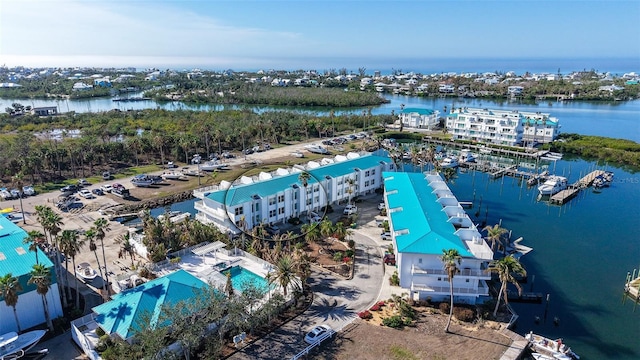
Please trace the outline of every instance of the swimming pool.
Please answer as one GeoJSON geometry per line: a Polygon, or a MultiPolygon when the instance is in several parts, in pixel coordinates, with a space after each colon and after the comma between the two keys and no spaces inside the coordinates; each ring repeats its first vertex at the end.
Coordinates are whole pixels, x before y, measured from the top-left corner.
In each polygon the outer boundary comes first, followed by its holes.
{"type": "Polygon", "coordinates": [[[229,273],[231,274],[231,281],[234,289],[241,291],[243,291],[246,285],[252,283],[258,288],[262,290],[267,291],[269,287],[268,281],[264,278],[246,269],[241,266],[237,265],[232,267],[229,269],[222,272],[225,276],[229,273]]]}

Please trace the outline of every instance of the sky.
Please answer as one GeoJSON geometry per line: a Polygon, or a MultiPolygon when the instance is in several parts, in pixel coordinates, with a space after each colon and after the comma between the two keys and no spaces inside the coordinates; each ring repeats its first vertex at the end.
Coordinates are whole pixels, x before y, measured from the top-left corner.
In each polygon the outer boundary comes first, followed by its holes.
{"type": "Polygon", "coordinates": [[[401,64],[423,59],[509,59],[608,58],[629,60],[640,68],[640,1],[539,1],[455,1],[409,1],[291,0],[287,1],[209,0],[0,0],[0,66],[119,66],[172,68],[193,67],[242,70],[266,68],[287,69],[334,68],[401,64]]]}

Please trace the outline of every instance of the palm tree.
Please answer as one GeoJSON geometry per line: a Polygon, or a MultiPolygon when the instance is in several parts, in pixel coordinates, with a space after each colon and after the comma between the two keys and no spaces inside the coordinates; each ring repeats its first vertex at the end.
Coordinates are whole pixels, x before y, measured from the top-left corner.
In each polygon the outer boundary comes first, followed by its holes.
{"type": "MultiPolygon", "coordinates": [[[[81,247],[84,245],[84,241],[80,239],[76,230],[63,230],[60,239],[60,244],[62,252],[66,255],[65,262],[65,267],[68,273],[68,258],[71,257],[72,261],[72,265],[75,273],[76,266],[75,259],[76,255],[80,252],[81,247]]],[[[76,302],[75,300],[76,307],[79,307],[79,300],[78,281],[77,276],[74,276],[74,280],[76,296],[76,302]]]]}
{"type": "Polygon", "coordinates": [[[444,265],[444,269],[448,275],[448,279],[450,287],[450,312],[447,324],[446,324],[445,330],[448,334],[451,321],[453,314],[454,301],[453,288],[453,279],[456,274],[460,272],[458,265],[462,264],[461,263],[461,257],[457,249],[443,249],[443,255],[441,256],[441,260],[444,265]]]}
{"type": "MultiPolygon", "coordinates": [[[[401,118],[400,121],[400,126],[399,131],[402,132],[403,130],[403,122],[401,118]]],[[[405,104],[401,104],[400,107],[400,112],[402,113],[405,107],[405,104]]]]}
{"type": "Polygon", "coordinates": [[[267,279],[270,284],[277,283],[282,287],[284,296],[287,297],[287,288],[291,285],[298,289],[301,287],[300,279],[296,275],[296,265],[294,261],[289,254],[284,255],[276,262],[274,271],[267,274],[267,279]]]}
{"type": "Polygon", "coordinates": [[[353,189],[354,183],[355,185],[355,180],[351,178],[350,178],[346,180],[346,182],[348,186],[347,190],[348,196],[348,205],[351,205],[352,195],[354,191],[353,189]]]}
{"type": "Polygon", "coordinates": [[[106,236],[106,232],[111,230],[108,221],[104,218],[98,218],[94,223],[94,228],[96,232],[96,237],[101,243],[102,253],[103,257],[104,271],[105,269],[104,278],[104,290],[106,290],[108,296],[112,295],[111,294],[108,277],[108,271],[107,267],[105,251],[104,246],[104,239],[106,236]]]}
{"type": "Polygon", "coordinates": [[[301,227],[301,231],[304,235],[304,237],[305,241],[310,242],[314,242],[320,238],[320,230],[318,225],[316,224],[303,224],[301,227]]]}
{"type": "Polygon", "coordinates": [[[15,277],[10,273],[0,277],[0,296],[4,298],[4,300],[7,306],[11,306],[13,309],[15,319],[19,333],[21,330],[16,308],[19,297],[19,293],[23,290],[19,282],[18,278],[15,277]]]}
{"type": "Polygon", "coordinates": [[[522,289],[514,275],[515,274],[523,276],[526,276],[526,271],[520,262],[512,256],[510,255],[500,259],[491,261],[487,269],[488,272],[497,274],[501,283],[501,287],[493,314],[494,318],[497,314],[501,298],[504,296],[505,304],[508,304],[507,289],[508,282],[514,284],[518,290],[520,296],[522,293],[522,289]]]}
{"type": "Polygon", "coordinates": [[[100,275],[101,279],[104,279],[103,275],[102,268],[100,264],[97,252],[97,246],[95,242],[96,236],[97,236],[95,228],[91,227],[93,228],[91,228],[85,232],[84,237],[85,235],[85,241],[88,242],[89,246],[89,250],[93,252],[96,259],[96,261],[100,275]]]}
{"type": "Polygon", "coordinates": [[[48,302],[46,296],[51,286],[51,276],[50,272],[48,268],[41,264],[33,264],[33,269],[30,273],[32,277],[28,280],[28,284],[35,284],[37,293],[41,295],[46,320],[49,330],[53,332],[53,325],[50,316],[48,306],[48,302]]]}
{"type": "Polygon", "coordinates": [[[500,224],[496,224],[492,227],[487,225],[483,230],[487,231],[487,239],[489,242],[490,240],[492,252],[493,250],[494,252],[496,243],[501,244],[501,238],[503,234],[507,233],[507,230],[501,227],[500,224]]]}
{"type": "Polygon", "coordinates": [[[338,239],[342,241],[346,238],[347,234],[347,230],[345,227],[343,222],[340,221],[335,224],[334,231],[335,237],[336,235],[338,239]]]}
{"type": "Polygon", "coordinates": [[[11,181],[12,185],[16,187],[20,193],[19,195],[19,199],[21,211],[23,222],[23,224],[26,224],[26,219],[24,215],[24,210],[22,198],[23,196],[22,190],[24,185],[23,177],[24,177],[22,172],[19,172],[12,177],[11,181]]]}
{"type": "Polygon", "coordinates": [[[118,255],[119,258],[125,258],[127,254],[130,256],[132,267],[134,266],[135,255],[134,246],[130,241],[130,237],[129,233],[125,233],[115,240],[116,243],[120,245],[120,249],[118,255]]]}
{"type": "Polygon", "coordinates": [[[23,243],[29,245],[29,251],[34,251],[36,258],[36,264],[40,263],[39,262],[38,255],[38,249],[39,245],[44,243],[46,240],[45,235],[41,232],[37,230],[32,230],[27,233],[27,236],[23,239],[23,243]]]}
{"type": "MultiPolygon", "coordinates": [[[[311,178],[311,176],[308,172],[304,171],[302,172],[301,172],[298,178],[298,179],[302,184],[304,188],[305,192],[304,200],[305,202],[305,212],[306,210],[308,215],[307,194],[307,189],[308,183],[311,178]]],[[[313,199],[313,193],[312,195],[312,201],[313,199]]],[[[308,221],[311,221],[310,217],[308,221]]]]}
{"type": "Polygon", "coordinates": [[[333,223],[329,219],[325,219],[320,222],[319,226],[320,230],[320,235],[325,238],[330,236],[333,235],[334,229],[333,223]]]}
{"type": "Polygon", "coordinates": [[[36,206],[36,211],[39,221],[49,236],[49,240],[52,247],[55,252],[56,260],[56,265],[53,270],[56,271],[56,278],[60,280],[61,288],[59,289],[62,294],[63,305],[66,309],[68,302],[66,294],[64,290],[64,286],[68,286],[68,278],[62,276],[59,264],[61,264],[61,254],[57,240],[58,236],[57,236],[60,231],[63,224],[61,216],[53,211],[53,209],[47,206],[36,206]]]}

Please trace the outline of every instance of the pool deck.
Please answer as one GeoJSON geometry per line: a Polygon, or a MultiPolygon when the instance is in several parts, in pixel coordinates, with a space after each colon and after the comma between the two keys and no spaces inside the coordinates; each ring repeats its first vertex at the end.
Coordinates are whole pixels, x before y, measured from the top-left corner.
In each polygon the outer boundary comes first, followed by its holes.
{"type": "Polygon", "coordinates": [[[202,255],[189,254],[182,256],[179,264],[172,268],[167,268],[162,270],[159,276],[165,275],[178,269],[182,269],[206,282],[219,287],[224,287],[226,283],[226,277],[221,271],[233,266],[240,266],[248,270],[261,277],[265,278],[272,265],[265,262],[261,263],[243,255],[243,253],[234,254],[233,250],[229,251],[221,249],[202,255]],[[225,264],[222,268],[218,265],[225,264]]]}

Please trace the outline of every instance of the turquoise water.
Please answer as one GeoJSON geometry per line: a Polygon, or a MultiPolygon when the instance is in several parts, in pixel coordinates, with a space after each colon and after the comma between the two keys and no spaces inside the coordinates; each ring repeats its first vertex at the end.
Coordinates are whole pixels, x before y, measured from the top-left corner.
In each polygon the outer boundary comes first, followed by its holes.
{"type": "Polygon", "coordinates": [[[227,270],[223,271],[223,274],[226,276],[230,271],[232,284],[234,289],[238,290],[243,291],[246,286],[251,283],[259,289],[264,290],[264,291],[268,290],[269,285],[266,279],[240,266],[234,266],[227,270]]]}
{"type": "MultiPolygon", "coordinates": [[[[553,206],[537,200],[536,188],[529,189],[517,179],[507,177],[495,180],[490,180],[487,174],[477,172],[461,173],[450,187],[460,201],[474,201],[474,208],[467,211],[475,222],[492,225],[502,220],[502,226],[513,231],[512,238],[524,237],[523,244],[535,248],[521,260],[529,275],[529,282],[523,285],[523,290],[549,294],[549,304],[512,304],[520,316],[515,331],[522,334],[532,331],[551,337],[561,337],[584,359],[640,359],[640,308],[633,313],[633,303],[622,304],[623,285],[627,272],[640,267],[640,240],[634,229],[640,229],[640,175],[600,164],[615,173],[614,183],[599,194],[587,189],[563,206],[553,206]],[[557,316],[558,324],[553,323],[557,316]],[[539,324],[534,320],[540,318],[539,324]]],[[[595,164],[577,159],[557,161],[555,173],[567,176],[572,183],[594,168],[595,164]]]]}

